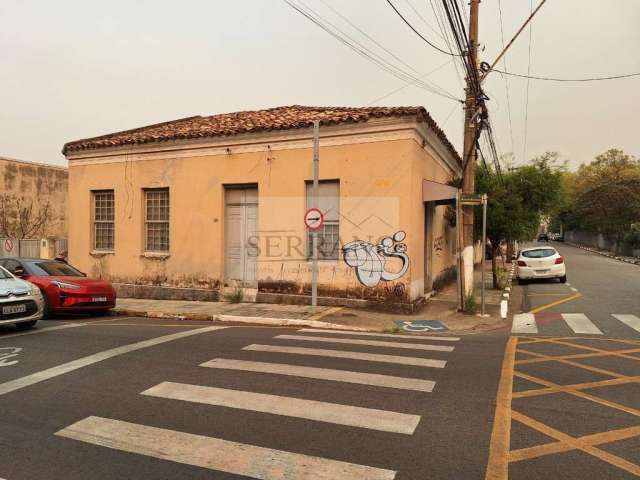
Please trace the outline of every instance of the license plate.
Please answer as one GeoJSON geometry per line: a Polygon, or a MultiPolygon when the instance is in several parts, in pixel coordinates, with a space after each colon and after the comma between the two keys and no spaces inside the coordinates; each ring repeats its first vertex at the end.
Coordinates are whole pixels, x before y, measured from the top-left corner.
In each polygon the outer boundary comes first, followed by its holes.
{"type": "Polygon", "coordinates": [[[95,302],[107,302],[107,297],[92,297],[92,301],[95,302]]]}
{"type": "Polygon", "coordinates": [[[22,304],[20,305],[14,305],[6,306],[2,307],[2,314],[6,315],[19,313],[26,312],[26,305],[22,304]]]}
{"type": "Polygon", "coordinates": [[[538,274],[545,274],[549,272],[548,268],[543,270],[535,270],[535,273],[538,274]]]}

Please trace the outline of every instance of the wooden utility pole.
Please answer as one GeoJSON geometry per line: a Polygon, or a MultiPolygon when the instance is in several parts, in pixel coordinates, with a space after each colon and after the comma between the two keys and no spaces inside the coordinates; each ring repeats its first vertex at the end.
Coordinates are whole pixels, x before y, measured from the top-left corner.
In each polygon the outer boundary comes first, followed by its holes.
{"type": "MultiPolygon", "coordinates": [[[[479,95],[478,48],[478,20],[480,0],[470,0],[469,33],[469,51],[467,52],[469,69],[467,73],[467,81],[465,107],[465,121],[463,155],[463,162],[464,168],[463,172],[462,193],[466,195],[475,193],[475,176],[477,156],[476,151],[476,143],[479,112],[479,95]]],[[[462,296],[466,298],[473,293],[474,263],[473,247],[474,241],[474,207],[466,204],[463,208],[462,257],[462,270],[460,275],[462,296]]]]}

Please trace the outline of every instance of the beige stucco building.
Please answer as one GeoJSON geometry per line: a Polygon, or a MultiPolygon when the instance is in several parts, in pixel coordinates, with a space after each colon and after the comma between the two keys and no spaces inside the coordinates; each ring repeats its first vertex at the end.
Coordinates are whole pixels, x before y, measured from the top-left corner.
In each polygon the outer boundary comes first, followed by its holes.
{"type": "Polygon", "coordinates": [[[69,162],[69,203],[74,214],[69,217],[69,260],[88,273],[125,283],[217,288],[227,285],[243,285],[265,291],[292,294],[308,294],[311,276],[310,237],[304,222],[305,212],[314,204],[311,196],[313,121],[320,120],[319,205],[325,221],[318,232],[320,246],[319,291],[321,296],[366,298],[398,302],[419,301],[436,284],[453,275],[455,259],[455,228],[449,225],[446,206],[424,201],[429,185],[445,184],[461,174],[460,156],[422,107],[374,108],[293,107],[188,118],[68,143],[62,149],[69,162]]]}
{"type": "Polygon", "coordinates": [[[0,157],[0,237],[41,239],[46,237],[61,238],[66,238],[67,232],[67,205],[68,173],[67,168],[52,165],[0,157]]]}

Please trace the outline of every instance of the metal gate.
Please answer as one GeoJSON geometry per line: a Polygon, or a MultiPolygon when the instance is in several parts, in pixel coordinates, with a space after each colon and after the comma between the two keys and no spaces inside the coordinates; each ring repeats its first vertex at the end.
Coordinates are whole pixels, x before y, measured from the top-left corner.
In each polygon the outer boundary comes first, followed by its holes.
{"type": "Polygon", "coordinates": [[[20,239],[0,238],[0,257],[19,257],[40,258],[40,240],[36,239],[20,239]]]}

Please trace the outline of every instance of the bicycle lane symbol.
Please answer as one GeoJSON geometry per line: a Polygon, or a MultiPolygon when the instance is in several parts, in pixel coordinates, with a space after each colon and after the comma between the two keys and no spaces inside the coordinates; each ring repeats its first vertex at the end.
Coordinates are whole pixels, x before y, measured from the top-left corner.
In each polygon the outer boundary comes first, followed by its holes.
{"type": "Polygon", "coordinates": [[[18,356],[22,349],[17,347],[2,347],[0,350],[0,367],[6,367],[15,365],[20,362],[17,360],[8,360],[18,356]]]}

